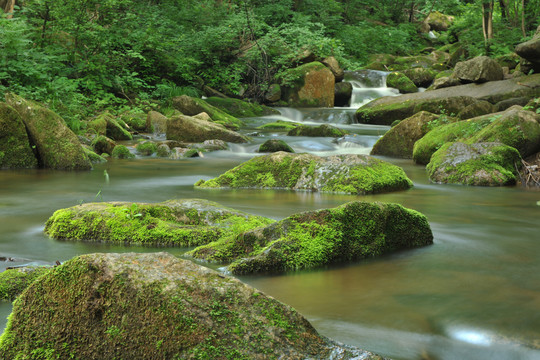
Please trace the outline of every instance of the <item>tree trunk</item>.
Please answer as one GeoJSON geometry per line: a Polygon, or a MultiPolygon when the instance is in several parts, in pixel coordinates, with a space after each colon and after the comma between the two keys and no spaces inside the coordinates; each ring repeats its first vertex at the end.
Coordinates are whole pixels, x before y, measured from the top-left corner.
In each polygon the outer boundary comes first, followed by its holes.
{"type": "Polygon", "coordinates": [[[11,19],[13,15],[14,8],[15,2],[17,0],[7,0],[3,9],[6,14],[8,14],[6,18],[11,19]]]}

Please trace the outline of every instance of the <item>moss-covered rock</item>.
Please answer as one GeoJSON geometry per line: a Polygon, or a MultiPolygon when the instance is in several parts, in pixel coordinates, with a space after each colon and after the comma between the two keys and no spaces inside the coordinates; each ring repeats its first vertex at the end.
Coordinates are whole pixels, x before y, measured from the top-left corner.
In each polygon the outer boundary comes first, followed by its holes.
{"type": "Polygon", "coordinates": [[[122,145],[119,145],[115,146],[111,154],[112,158],[119,159],[131,159],[135,158],[135,156],[126,146],[122,145]]]}
{"type": "Polygon", "coordinates": [[[334,106],[339,107],[345,107],[349,106],[352,95],[353,88],[352,83],[348,82],[340,82],[335,84],[334,91],[334,106]]]}
{"type": "Polygon", "coordinates": [[[129,129],[136,131],[143,132],[150,132],[151,129],[147,127],[147,114],[143,113],[139,111],[130,111],[123,113],[119,118],[127,125],[129,129]]]}
{"type": "Polygon", "coordinates": [[[183,114],[189,116],[194,116],[200,113],[204,112],[208,114],[212,120],[214,122],[222,125],[229,129],[236,130],[242,125],[242,121],[235,117],[201,99],[187,96],[186,94],[172,99],[172,106],[183,114]]]}
{"type": "Polygon", "coordinates": [[[491,123],[491,119],[486,116],[455,122],[437,127],[428,132],[428,133],[414,144],[413,151],[413,160],[419,164],[429,164],[432,154],[442,147],[445,143],[455,141],[459,139],[469,138],[484,127],[491,123]]]}
{"type": "Polygon", "coordinates": [[[334,107],[334,90],[335,78],[332,71],[319,62],[312,62],[300,66],[296,68],[287,70],[283,75],[281,87],[282,91],[282,99],[288,102],[289,106],[296,107],[334,107]]]}
{"type": "Polygon", "coordinates": [[[151,131],[157,134],[165,134],[167,128],[168,118],[164,115],[156,111],[148,111],[146,118],[146,127],[148,131],[151,131]]]}
{"type": "Polygon", "coordinates": [[[424,68],[421,67],[417,68],[413,68],[400,71],[409,78],[413,82],[415,86],[420,87],[426,87],[430,86],[433,81],[438,73],[439,72],[429,69],[424,68]]]}
{"type": "Polygon", "coordinates": [[[42,266],[27,266],[23,267],[20,267],[8,269],[0,273],[0,300],[12,301],[38,277],[51,271],[52,267],[42,266]]]}
{"type": "Polygon", "coordinates": [[[54,213],[48,220],[45,227],[45,232],[54,239],[93,241],[112,243],[121,243],[168,246],[195,246],[205,244],[255,227],[268,225],[272,220],[257,216],[251,215],[226,207],[214,202],[197,199],[185,199],[181,200],[171,200],[158,204],[117,202],[109,203],[90,203],[59,210],[54,213]]]}
{"type": "Polygon", "coordinates": [[[320,137],[341,137],[349,133],[332,125],[323,124],[319,126],[315,126],[301,125],[296,127],[288,131],[287,136],[297,136],[320,137]]]}
{"type": "Polygon", "coordinates": [[[100,155],[99,155],[85,145],[84,147],[83,145],[83,149],[86,155],[92,164],[98,164],[107,162],[107,159],[104,157],[100,155]]]}
{"type": "Polygon", "coordinates": [[[256,157],[228,171],[216,178],[205,181],[201,180],[194,185],[200,188],[268,188],[302,190],[336,193],[363,194],[378,193],[408,189],[413,185],[401,168],[381,160],[364,155],[339,155],[327,157],[321,157],[309,154],[293,154],[282,152],[256,157]]]}
{"type": "Polygon", "coordinates": [[[258,150],[259,153],[271,153],[275,152],[282,151],[290,153],[294,153],[294,151],[285,141],[277,139],[270,139],[261,144],[258,150]]]}
{"type": "Polygon", "coordinates": [[[248,141],[248,138],[217,123],[204,120],[200,120],[193,117],[183,115],[179,115],[171,118],[168,122],[166,137],[170,140],[173,140],[189,142],[202,142],[206,140],[217,139],[229,142],[238,143],[243,143],[248,141]]]}
{"type": "Polygon", "coordinates": [[[496,112],[495,106],[488,102],[484,100],[480,100],[466,106],[460,111],[457,113],[457,117],[463,120],[472,118],[496,112]]]}
{"type": "Polygon", "coordinates": [[[157,148],[156,153],[158,157],[169,157],[171,153],[171,149],[165,144],[160,144],[157,148]]]}
{"type": "Polygon", "coordinates": [[[296,127],[301,126],[301,124],[299,123],[290,122],[290,121],[277,120],[277,121],[264,124],[256,128],[259,129],[265,129],[286,130],[290,130],[295,128],[296,127]]]}
{"type": "Polygon", "coordinates": [[[107,131],[107,122],[106,117],[102,116],[97,116],[97,117],[87,122],[87,131],[97,136],[101,135],[105,136],[107,131]]]}
{"type": "Polygon", "coordinates": [[[339,353],[339,359],[383,359],[379,356],[351,347],[337,344],[319,335],[309,322],[292,308],[235,279],[165,253],[142,254],[126,253],[122,254],[90,254],[71,259],[35,281],[16,301],[6,329],[0,340],[0,356],[4,359],[44,358],[67,359],[219,359],[252,360],[275,359],[329,359],[339,353]]]}
{"type": "Polygon", "coordinates": [[[102,153],[112,154],[113,151],[116,146],[116,143],[111,139],[103,135],[98,135],[100,136],[97,136],[92,140],[91,145],[97,154],[104,154],[102,153]]]}
{"type": "Polygon", "coordinates": [[[110,138],[114,140],[132,140],[133,137],[129,131],[123,120],[115,118],[115,117],[107,111],[98,116],[93,120],[89,123],[89,127],[95,129],[97,133],[101,135],[105,135],[110,138]],[[105,125],[105,133],[103,134],[102,129],[104,123],[105,125]]]}
{"type": "Polygon", "coordinates": [[[388,87],[396,88],[401,93],[413,93],[418,91],[417,86],[404,74],[400,72],[392,72],[387,75],[386,83],[388,87]]]}
{"type": "Polygon", "coordinates": [[[443,14],[437,11],[432,11],[424,21],[428,24],[431,30],[440,31],[447,31],[452,24],[454,20],[453,16],[443,14]]]}
{"type": "Polygon", "coordinates": [[[485,56],[479,56],[472,59],[462,62],[457,63],[454,69],[454,76],[458,78],[463,82],[469,82],[482,83],[492,81],[503,80],[503,72],[502,68],[495,60],[485,56]]]}
{"type": "Polygon", "coordinates": [[[26,100],[19,96],[14,94],[8,93],[6,96],[6,102],[16,110],[24,123],[32,143],[36,148],[39,165],[46,168],[60,170],[90,170],[92,166],[84,151],[82,146],[77,137],[66,125],[64,121],[59,115],[39,104],[32,101],[26,100]]]}
{"type": "Polygon", "coordinates": [[[516,170],[521,158],[518,151],[512,147],[500,143],[490,142],[467,144],[460,142],[450,142],[443,145],[438,151],[434,153],[429,164],[426,167],[431,181],[439,183],[449,183],[482,186],[495,186],[512,185],[516,183],[517,170],[516,170]]]}
{"type": "Polygon", "coordinates": [[[20,116],[16,110],[5,103],[0,102],[0,169],[27,168],[36,168],[38,165],[38,161],[34,153],[24,124],[20,116]]]}
{"type": "Polygon", "coordinates": [[[242,274],[276,272],[324,267],[332,264],[353,262],[361,259],[375,257],[393,251],[431,244],[434,239],[426,217],[418,212],[403,207],[397,204],[373,203],[354,201],[332,209],[325,209],[296,214],[267,227],[251,231],[238,238],[239,243],[217,244],[217,251],[222,252],[228,250],[239,251],[239,249],[248,251],[247,255],[241,254],[228,268],[233,274],[242,274]]]}
{"type": "Polygon", "coordinates": [[[209,104],[228,113],[228,114],[238,118],[247,117],[256,117],[268,115],[272,115],[279,114],[279,111],[266,106],[248,102],[237,99],[231,98],[209,97],[205,101],[209,104]]]}
{"type": "Polygon", "coordinates": [[[438,115],[422,111],[411,117],[401,121],[394,126],[379,139],[372,148],[371,155],[379,155],[402,158],[412,158],[414,144],[432,129],[442,125],[457,121],[457,119],[443,115],[438,115]]]}
{"type": "Polygon", "coordinates": [[[150,156],[157,152],[157,144],[152,141],[144,141],[136,145],[136,151],[140,154],[144,156],[150,156]]]}
{"type": "Polygon", "coordinates": [[[490,123],[485,127],[466,140],[470,144],[480,142],[499,142],[512,147],[518,150],[523,158],[540,151],[540,115],[529,111],[523,110],[518,106],[510,108],[503,112],[488,117],[490,123]]]}

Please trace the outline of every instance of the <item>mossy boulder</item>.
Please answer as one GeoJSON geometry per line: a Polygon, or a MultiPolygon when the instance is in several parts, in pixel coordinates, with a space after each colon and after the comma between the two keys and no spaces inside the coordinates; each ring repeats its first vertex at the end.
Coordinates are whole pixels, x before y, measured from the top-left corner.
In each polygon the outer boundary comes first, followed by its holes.
{"type": "Polygon", "coordinates": [[[209,104],[228,113],[228,114],[238,118],[247,117],[256,117],[268,115],[272,115],[279,114],[279,111],[266,106],[254,103],[250,103],[239,99],[214,97],[208,97],[205,101],[209,104]]]}
{"type": "Polygon", "coordinates": [[[256,157],[228,171],[216,178],[207,181],[201,180],[194,185],[199,188],[269,188],[316,191],[334,193],[365,194],[378,193],[403,190],[410,188],[412,183],[401,168],[384,161],[364,155],[339,155],[327,157],[321,157],[310,154],[292,154],[284,152],[277,152],[267,155],[256,157]]]}
{"type": "Polygon", "coordinates": [[[526,157],[540,151],[540,114],[525,110],[518,106],[514,106],[501,113],[496,114],[488,117],[490,123],[485,127],[467,139],[467,143],[488,142],[499,142],[512,147],[518,150],[522,157],[526,157]]]}
{"type": "Polygon", "coordinates": [[[150,132],[151,129],[147,127],[147,114],[139,111],[129,111],[124,113],[120,115],[120,119],[126,124],[128,128],[134,131],[143,132],[150,132]]]}
{"type": "Polygon", "coordinates": [[[144,156],[150,156],[157,152],[157,144],[152,141],[144,141],[136,145],[136,152],[144,156]]]}
{"type": "Polygon", "coordinates": [[[105,136],[107,132],[107,120],[105,116],[97,116],[97,117],[87,122],[87,131],[97,136],[101,135],[105,136]]]}
{"type": "Polygon", "coordinates": [[[92,166],[78,138],[66,125],[63,119],[57,114],[43,106],[30,100],[26,100],[19,96],[8,92],[6,95],[6,102],[17,111],[24,123],[32,144],[36,147],[38,162],[41,167],[59,170],[90,170],[92,166]]]}
{"type": "Polygon", "coordinates": [[[169,157],[171,153],[171,149],[165,144],[161,144],[157,147],[156,154],[159,157],[169,157]]]}
{"type": "Polygon", "coordinates": [[[126,253],[122,254],[88,254],[71,259],[35,281],[15,302],[5,331],[0,339],[0,357],[7,359],[37,358],[36,354],[59,359],[234,359],[328,359],[338,354],[340,359],[383,359],[379,356],[351,347],[337,344],[319,335],[309,322],[292,308],[233,278],[165,253],[140,254],[126,253]]]}
{"type": "Polygon", "coordinates": [[[296,136],[319,137],[341,137],[347,134],[347,132],[336,127],[331,125],[323,124],[319,126],[315,126],[301,125],[296,127],[288,131],[287,136],[296,136]]]}
{"type": "Polygon", "coordinates": [[[179,115],[169,118],[166,135],[167,139],[188,142],[202,142],[206,140],[217,139],[229,142],[238,143],[244,143],[248,141],[248,138],[217,123],[204,120],[197,119],[193,117],[183,115],[179,115]]]}
{"type": "Polygon", "coordinates": [[[266,91],[264,97],[265,101],[269,103],[273,103],[278,102],[281,98],[281,88],[279,84],[271,84],[266,91]]]}
{"type": "Polygon", "coordinates": [[[290,130],[302,125],[300,123],[296,123],[288,121],[278,120],[277,121],[264,124],[256,128],[259,129],[265,129],[284,130],[290,130]]]}
{"type": "Polygon", "coordinates": [[[214,106],[201,99],[192,97],[185,95],[172,98],[172,104],[173,108],[188,116],[194,116],[203,112],[207,113],[214,122],[222,125],[229,129],[236,130],[243,124],[241,120],[214,106]]]}
{"type": "Polygon", "coordinates": [[[488,142],[467,144],[462,142],[448,142],[432,155],[430,163],[426,167],[431,181],[438,183],[449,183],[482,186],[495,186],[512,185],[516,183],[517,169],[519,166],[521,158],[518,151],[514,148],[497,142],[488,142]]]}
{"type": "Polygon", "coordinates": [[[29,168],[34,168],[38,167],[38,161],[34,152],[23,121],[17,111],[6,103],[0,102],[0,169],[29,168]]]}
{"type": "Polygon", "coordinates": [[[282,151],[290,153],[294,153],[294,151],[285,141],[277,139],[270,139],[261,144],[258,150],[259,153],[271,153],[275,152],[282,151]]]}
{"type": "Polygon", "coordinates": [[[413,149],[413,161],[419,164],[429,164],[432,154],[442,147],[446,143],[456,141],[459,139],[465,139],[470,137],[491,123],[492,119],[487,116],[480,117],[456,122],[440,126],[433,129],[415,143],[413,149]]]}
{"type": "Polygon", "coordinates": [[[44,266],[23,266],[25,267],[20,267],[8,269],[0,273],[0,301],[4,300],[7,301],[12,301],[37,278],[42,275],[51,271],[52,267],[44,266]]]}
{"type": "Polygon", "coordinates": [[[151,131],[157,134],[165,134],[167,128],[168,118],[164,115],[156,111],[148,111],[146,118],[146,128],[151,131]]]}
{"type": "Polygon", "coordinates": [[[86,145],[85,146],[84,144],[83,149],[86,155],[92,164],[98,164],[107,162],[107,159],[103,156],[99,155],[86,145]]]}
{"type": "Polygon", "coordinates": [[[111,154],[112,158],[119,159],[131,159],[135,158],[135,156],[126,146],[122,145],[119,145],[115,146],[111,154]]]}
{"type": "Polygon", "coordinates": [[[103,135],[98,135],[100,136],[97,136],[92,140],[91,145],[97,154],[101,154],[106,153],[110,155],[113,151],[116,146],[116,143],[111,139],[103,135]]]}
{"type": "Polygon", "coordinates": [[[418,91],[417,87],[406,75],[400,72],[392,72],[387,75],[386,83],[388,87],[396,88],[401,93],[413,93],[418,91]]]}
{"type": "Polygon", "coordinates": [[[114,140],[132,140],[133,138],[126,125],[123,120],[115,118],[113,115],[108,112],[104,112],[98,116],[89,124],[98,131],[98,134],[102,134],[101,132],[102,124],[105,123],[106,127],[105,135],[110,138],[114,140]]]}
{"type": "Polygon", "coordinates": [[[296,68],[287,70],[283,76],[281,85],[282,93],[282,99],[286,101],[292,107],[334,107],[334,90],[335,78],[332,71],[319,62],[312,62],[300,66],[296,68]]]}
{"type": "Polygon", "coordinates": [[[503,71],[501,66],[497,62],[497,61],[486,56],[479,56],[463,62],[458,62],[454,68],[454,76],[461,80],[461,82],[465,83],[469,82],[480,83],[491,81],[503,80],[503,71]]]}
{"type": "Polygon", "coordinates": [[[418,68],[414,68],[402,70],[401,73],[403,74],[413,82],[416,87],[422,87],[426,88],[430,86],[438,72],[430,69],[423,68],[422,66],[418,68]]]}
{"type": "Polygon", "coordinates": [[[437,11],[432,11],[424,21],[424,22],[428,24],[431,30],[440,31],[447,31],[450,27],[454,20],[453,16],[443,14],[437,11]]]}
{"type": "Polygon", "coordinates": [[[457,113],[457,117],[462,120],[464,120],[484,115],[494,113],[496,112],[496,107],[487,101],[483,100],[478,100],[462,108],[462,110],[457,113]]]}
{"type": "Polygon", "coordinates": [[[115,202],[109,203],[88,203],[56,211],[48,220],[45,227],[45,232],[54,239],[68,240],[91,241],[124,244],[139,244],[157,246],[197,246],[256,227],[268,225],[272,220],[257,216],[251,215],[226,207],[214,202],[197,199],[183,199],[179,200],[171,200],[156,204],[144,203],[115,202]]]}
{"type": "MultiPolygon", "coordinates": [[[[247,254],[241,254],[227,269],[235,274],[276,273],[294,270],[326,267],[333,264],[354,262],[362,259],[375,257],[394,251],[432,244],[433,237],[427,218],[420,213],[397,204],[374,203],[354,201],[335,208],[312,211],[296,214],[267,227],[252,230],[235,239],[228,243],[216,244],[216,256],[221,252],[245,250],[247,254]]],[[[212,243],[204,248],[212,248],[212,243]]]]}
{"type": "Polygon", "coordinates": [[[371,155],[379,155],[402,158],[412,158],[414,144],[432,129],[441,125],[457,121],[457,119],[442,115],[438,115],[422,111],[411,117],[401,121],[387,132],[376,142],[371,151],[371,155]]]}

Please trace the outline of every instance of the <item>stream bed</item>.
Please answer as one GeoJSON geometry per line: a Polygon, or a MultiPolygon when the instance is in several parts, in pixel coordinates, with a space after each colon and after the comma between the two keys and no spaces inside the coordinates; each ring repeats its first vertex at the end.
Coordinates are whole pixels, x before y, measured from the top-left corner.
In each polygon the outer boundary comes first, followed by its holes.
{"type": "MultiPolygon", "coordinates": [[[[0,256],[15,258],[14,262],[0,262],[0,272],[9,266],[28,264],[49,264],[91,252],[145,252],[166,251],[180,257],[188,249],[131,247],[91,243],[55,241],[43,234],[44,223],[55,210],[84,202],[111,201],[159,202],[174,198],[204,198],[250,213],[280,219],[297,212],[337,206],[352,200],[395,202],[419,211],[427,216],[434,234],[434,245],[356,263],[318,270],[297,272],[276,276],[241,276],[241,280],[294,307],[310,321],[322,335],[396,359],[540,359],[540,205],[540,192],[519,187],[491,188],[430,184],[423,166],[417,166],[410,160],[384,159],[402,167],[415,184],[410,190],[385,194],[363,196],[270,190],[212,190],[194,189],[193,184],[200,179],[210,179],[254,156],[259,145],[269,138],[283,138],[298,152],[310,152],[322,156],[347,153],[368,154],[372,146],[389,127],[353,124],[350,120],[353,109],[329,109],[305,110],[281,109],[282,116],[249,119],[243,132],[253,134],[257,125],[278,119],[300,120],[309,123],[330,123],[350,131],[351,135],[337,142],[327,138],[286,137],[283,133],[272,131],[261,132],[247,145],[231,145],[230,150],[204,154],[202,158],[175,160],[152,158],[138,158],[134,160],[111,160],[87,172],[65,172],[42,170],[0,171],[0,256]]],[[[0,301],[0,329],[4,328],[12,304],[0,301]]]]}

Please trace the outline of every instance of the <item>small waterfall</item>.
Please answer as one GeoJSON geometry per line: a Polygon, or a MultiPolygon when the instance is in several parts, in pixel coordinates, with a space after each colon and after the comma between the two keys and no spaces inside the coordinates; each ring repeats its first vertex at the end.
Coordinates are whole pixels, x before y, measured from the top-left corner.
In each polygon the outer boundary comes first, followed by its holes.
{"type": "Polygon", "coordinates": [[[352,95],[350,103],[350,107],[356,109],[364,105],[374,99],[385,96],[395,96],[399,94],[398,90],[386,87],[386,77],[388,72],[372,70],[361,70],[357,71],[347,71],[345,75],[345,81],[350,82],[353,87],[352,95]]]}

